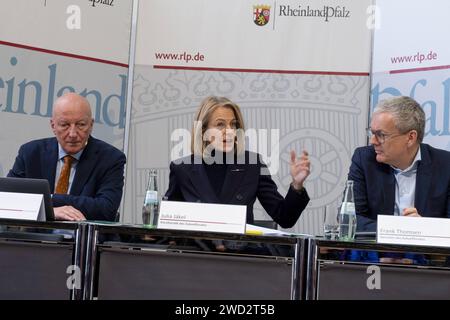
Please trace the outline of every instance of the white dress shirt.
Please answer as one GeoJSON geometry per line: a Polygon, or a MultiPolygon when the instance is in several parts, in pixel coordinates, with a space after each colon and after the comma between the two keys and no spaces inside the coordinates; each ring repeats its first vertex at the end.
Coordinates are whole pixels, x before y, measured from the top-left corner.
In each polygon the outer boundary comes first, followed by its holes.
{"type": "Polygon", "coordinates": [[[418,163],[421,159],[420,147],[412,163],[407,169],[401,170],[392,166],[396,182],[395,187],[395,198],[394,215],[402,215],[403,209],[408,208],[415,207],[415,200],[416,180],[418,163]]]}

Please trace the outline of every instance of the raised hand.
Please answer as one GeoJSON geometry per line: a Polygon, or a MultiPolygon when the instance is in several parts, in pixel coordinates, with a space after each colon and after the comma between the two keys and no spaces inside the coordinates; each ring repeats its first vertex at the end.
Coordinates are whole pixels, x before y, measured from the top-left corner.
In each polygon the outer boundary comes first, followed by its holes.
{"type": "Polygon", "coordinates": [[[304,181],[310,173],[310,163],[307,151],[303,150],[302,154],[298,159],[295,151],[291,150],[290,172],[293,179],[292,187],[297,190],[302,190],[304,181]]]}

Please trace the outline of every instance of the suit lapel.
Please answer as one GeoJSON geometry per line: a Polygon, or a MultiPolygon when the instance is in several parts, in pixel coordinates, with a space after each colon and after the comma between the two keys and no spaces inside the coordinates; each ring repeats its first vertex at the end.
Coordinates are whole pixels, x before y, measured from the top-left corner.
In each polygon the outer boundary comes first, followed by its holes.
{"type": "Polygon", "coordinates": [[[89,141],[82,154],[78,163],[76,167],[76,171],[74,179],[71,187],[70,194],[75,195],[80,195],[84,185],[86,184],[86,181],[89,177],[94,168],[97,164],[98,160],[98,151],[97,146],[93,138],[89,138],[89,141]]]}
{"type": "Polygon", "coordinates": [[[393,169],[389,165],[385,165],[384,167],[382,179],[383,179],[382,184],[385,187],[381,191],[383,194],[383,198],[384,200],[382,206],[382,211],[376,214],[385,214],[392,215],[394,214],[395,200],[395,177],[393,173],[393,169]]]}
{"type": "Polygon", "coordinates": [[[201,162],[194,162],[189,173],[189,177],[192,183],[193,187],[198,193],[198,195],[202,202],[209,203],[218,203],[220,202],[211,185],[205,169],[203,163],[202,165],[201,159],[196,159],[201,162]]]}
{"type": "Polygon", "coordinates": [[[44,178],[47,179],[50,185],[51,193],[55,192],[54,191],[55,183],[56,170],[58,159],[58,143],[56,138],[52,139],[46,144],[44,149],[43,160],[41,164],[42,173],[44,178]]]}
{"type": "Polygon", "coordinates": [[[224,183],[221,191],[220,198],[221,202],[226,203],[232,203],[232,199],[234,198],[236,193],[240,190],[239,187],[244,176],[246,172],[245,165],[233,163],[228,165],[224,183]]]}
{"type": "Polygon", "coordinates": [[[421,161],[419,161],[417,169],[416,181],[415,200],[415,206],[419,214],[422,214],[426,212],[426,206],[432,178],[432,169],[430,156],[425,146],[421,144],[421,161]]]}

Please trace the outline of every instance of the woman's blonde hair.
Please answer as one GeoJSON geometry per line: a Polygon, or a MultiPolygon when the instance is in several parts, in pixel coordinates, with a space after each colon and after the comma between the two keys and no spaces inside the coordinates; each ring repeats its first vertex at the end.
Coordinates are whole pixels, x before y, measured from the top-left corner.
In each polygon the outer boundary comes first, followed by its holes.
{"type": "Polygon", "coordinates": [[[236,120],[236,131],[235,152],[239,155],[243,154],[245,150],[245,135],[244,130],[245,130],[243,118],[239,106],[227,98],[214,96],[209,96],[203,100],[199,108],[196,113],[194,120],[192,131],[191,148],[191,152],[195,155],[203,157],[204,151],[209,142],[203,139],[213,112],[220,107],[230,108],[233,112],[236,120]]]}

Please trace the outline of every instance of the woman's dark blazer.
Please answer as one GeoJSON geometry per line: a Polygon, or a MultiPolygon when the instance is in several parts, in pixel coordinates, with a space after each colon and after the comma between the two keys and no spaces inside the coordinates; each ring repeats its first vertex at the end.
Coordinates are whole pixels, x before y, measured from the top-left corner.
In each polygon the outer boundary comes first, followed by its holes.
{"type": "Polygon", "coordinates": [[[268,171],[267,167],[260,159],[260,154],[245,151],[245,157],[238,158],[237,163],[228,164],[224,182],[220,196],[216,195],[207,175],[202,159],[193,155],[173,161],[170,165],[170,174],[169,187],[165,195],[167,200],[179,201],[247,205],[247,223],[253,223],[254,219],[253,210],[253,204],[257,198],[263,207],[276,223],[285,229],[294,226],[309,201],[309,197],[305,189],[297,191],[290,187],[285,199],[280,194],[268,171]]]}

